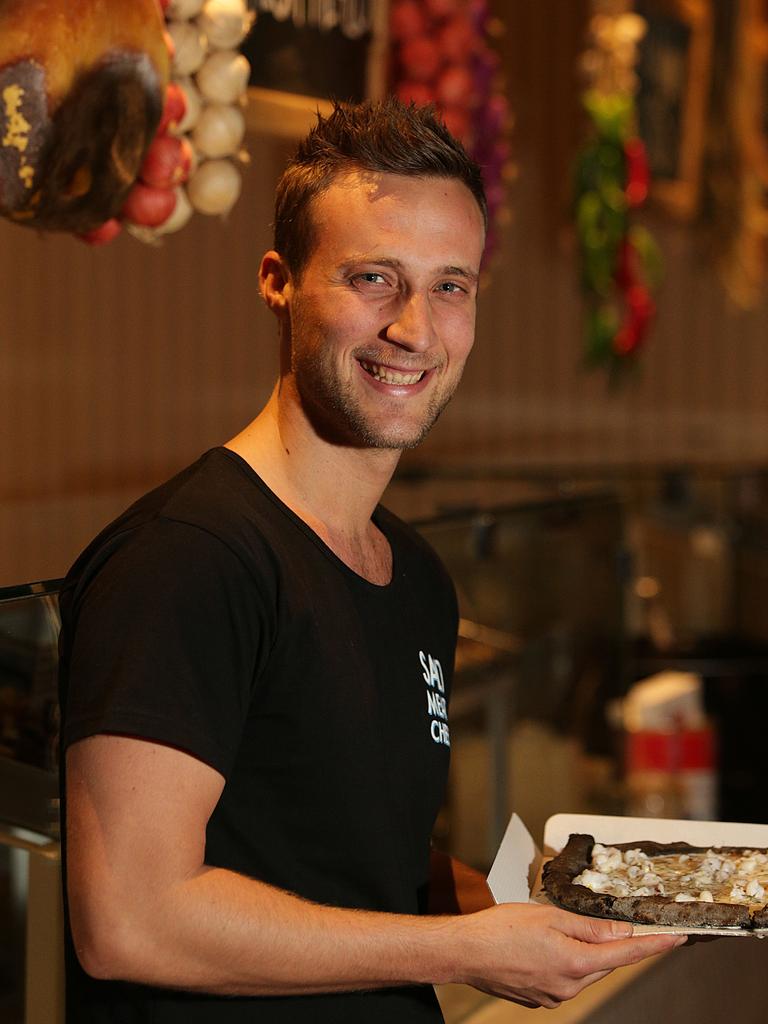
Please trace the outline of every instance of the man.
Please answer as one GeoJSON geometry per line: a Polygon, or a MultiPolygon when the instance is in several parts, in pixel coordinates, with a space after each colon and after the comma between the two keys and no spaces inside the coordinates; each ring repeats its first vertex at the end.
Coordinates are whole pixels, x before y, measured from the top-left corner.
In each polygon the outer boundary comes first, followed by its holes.
{"type": "Polygon", "coordinates": [[[307,138],[278,186],[274,248],[260,263],[260,292],[280,324],[280,376],[269,403],[243,432],[131,508],[80,557],[63,590],[62,693],[66,763],[66,871],[70,928],[69,1001],[72,1022],[416,1022],[442,1019],[431,984],[462,981],[529,1006],[553,1006],[611,970],[677,944],[668,937],[629,939],[630,927],[528,905],[493,906],[479,875],[430,856],[429,837],[445,780],[448,752],[433,697],[449,688],[457,614],[453,591],[439,563],[421,539],[377,504],[403,450],[423,438],[457,386],[473,342],[477,285],[485,231],[485,203],[478,169],[430,113],[388,102],[334,110],[307,138]],[[441,909],[436,875],[451,882],[441,909]]]}

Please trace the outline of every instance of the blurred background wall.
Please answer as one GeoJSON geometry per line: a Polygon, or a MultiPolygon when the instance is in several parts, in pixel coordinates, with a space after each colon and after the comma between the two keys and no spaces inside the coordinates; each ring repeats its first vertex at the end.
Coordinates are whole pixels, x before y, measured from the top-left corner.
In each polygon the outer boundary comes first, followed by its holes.
{"type": "MultiPolygon", "coordinates": [[[[208,447],[223,442],[249,420],[269,393],[276,369],[275,327],[259,300],[255,279],[259,258],[269,243],[273,186],[291,146],[274,138],[252,135],[244,195],[226,224],[200,216],[156,250],[127,237],[92,251],[69,237],[44,237],[0,223],[0,437],[0,585],[60,575],[97,529],[145,489],[167,477],[208,447]]],[[[698,233],[652,210],[646,216],[662,249],[666,269],[658,317],[637,378],[612,391],[601,373],[586,373],[581,366],[582,333],[573,244],[567,225],[571,162],[583,130],[576,61],[585,41],[586,0],[542,0],[537,4],[497,2],[496,11],[506,30],[499,40],[515,122],[512,137],[518,176],[510,191],[510,214],[480,300],[477,345],[458,395],[424,447],[404,458],[404,468],[485,465],[514,471],[593,466],[656,467],[665,465],[762,464],[768,461],[768,416],[763,395],[768,374],[768,306],[764,297],[747,313],[730,305],[698,233]]]]}

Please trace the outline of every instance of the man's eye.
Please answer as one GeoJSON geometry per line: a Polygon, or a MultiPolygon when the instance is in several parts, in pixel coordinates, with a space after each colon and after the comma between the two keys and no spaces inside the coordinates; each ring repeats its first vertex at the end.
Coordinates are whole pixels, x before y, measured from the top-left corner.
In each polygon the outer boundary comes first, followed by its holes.
{"type": "Polygon", "coordinates": [[[437,287],[437,290],[449,294],[458,293],[462,293],[466,291],[464,287],[456,282],[452,281],[441,282],[437,287]]]}
{"type": "Polygon", "coordinates": [[[382,274],[377,272],[363,272],[354,276],[353,283],[372,284],[386,284],[386,279],[382,274]]]}

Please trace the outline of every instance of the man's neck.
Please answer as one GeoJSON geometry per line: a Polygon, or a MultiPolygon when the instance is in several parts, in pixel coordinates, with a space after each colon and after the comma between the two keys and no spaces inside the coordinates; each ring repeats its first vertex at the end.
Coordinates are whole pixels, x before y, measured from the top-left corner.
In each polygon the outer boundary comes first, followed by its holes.
{"type": "Polygon", "coordinates": [[[279,498],[335,549],[338,543],[362,544],[371,537],[371,516],[398,463],[400,452],[395,450],[375,450],[334,444],[318,436],[301,410],[289,403],[281,404],[277,388],[266,406],[256,419],[226,445],[247,461],[279,498]]]}

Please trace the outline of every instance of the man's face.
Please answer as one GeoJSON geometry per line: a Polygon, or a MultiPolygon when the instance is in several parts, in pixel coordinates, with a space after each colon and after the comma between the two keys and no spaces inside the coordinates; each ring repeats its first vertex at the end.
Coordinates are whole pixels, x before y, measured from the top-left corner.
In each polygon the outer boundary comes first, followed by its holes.
{"type": "Polygon", "coordinates": [[[340,178],[312,204],[316,243],[299,280],[287,286],[291,378],[306,414],[319,434],[334,442],[369,448],[402,449],[416,446],[428,432],[457,387],[474,338],[477,284],[484,239],[482,216],[471,192],[457,180],[356,172],[340,178]]]}

